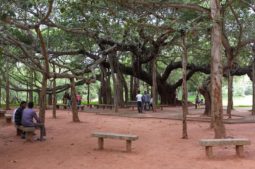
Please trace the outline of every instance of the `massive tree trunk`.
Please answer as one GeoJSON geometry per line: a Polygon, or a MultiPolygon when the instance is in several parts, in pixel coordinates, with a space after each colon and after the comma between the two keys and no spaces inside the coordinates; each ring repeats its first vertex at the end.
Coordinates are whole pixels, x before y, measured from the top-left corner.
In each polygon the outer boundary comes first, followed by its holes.
{"type": "Polygon", "coordinates": [[[130,89],[130,100],[135,100],[134,96],[133,98],[134,88],[134,77],[132,76],[130,76],[130,87],[129,85],[130,89]]]}
{"type": "Polygon", "coordinates": [[[221,89],[222,85],[222,74],[221,55],[221,50],[222,46],[221,39],[221,28],[222,28],[220,24],[221,17],[220,10],[220,4],[219,0],[211,0],[211,14],[213,25],[211,37],[212,37],[211,62],[211,100],[212,102],[211,111],[213,115],[213,118],[212,118],[215,135],[215,138],[224,138],[225,136],[225,127],[223,121],[223,116],[222,97],[222,93],[221,89]]]}
{"type": "Polygon", "coordinates": [[[52,93],[49,93],[48,96],[48,105],[52,105],[53,98],[52,93]]]}
{"type": "Polygon", "coordinates": [[[129,94],[128,89],[128,85],[125,79],[126,79],[122,73],[121,74],[121,80],[123,85],[124,93],[125,94],[124,97],[124,102],[127,103],[129,99],[129,95],[128,92],[129,94]]]}
{"type": "Polygon", "coordinates": [[[106,78],[106,71],[104,67],[100,65],[101,74],[100,75],[100,80],[101,84],[100,82],[99,98],[99,103],[102,104],[106,104],[107,100],[107,94],[106,96],[107,91],[106,88],[107,88],[106,84],[107,86],[106,80],[107,76],[106,78]]]}
{"type": "Polygon", "coordinates": [[[44,66],[43,64],[44,70],[43,77],[41,90],[40,94],[39,111],[39,115],[43,123],[44,123],[45,119],[46,102],[46,98],[47,82],[49,75],[49,57],[45,42],[39,25],[35,27],[35,30],[39,39],[41,48],[41,52],[44,60],[44,66]]]}
{"type": "Polygon", "coordinates": [[[253,44],[252,49],[253,53],[252,68],[252,81],[253,95],[252,110],[252,115],[255,115],[255,44],[253,44]]]}
{"type": "Polygon", "coordinates": [[[231,76],[231,70],[233,63],[233,58],[234,58],[233,54],[233,50],[231,47],[230,53],[229,51],[227,55],[228,65],[228,98],[227,113],[228,117],[231,118],[231,111],[233,108],[233,76],[231,76]]]}
{"type": "Polygon", "coordinates": [[[136,100],[136,96],[138,92],[140,84],[140,80],[138,78],[134,77],[134,81],[133,90],[132,96],[133,94],[132,99],[132,100],[136,100]]]}
{"type": "Polygon", "coordinates": [[[121,71],[120,71],[118,59],[117,60],[116,55],[112,56],[114,57],[113,62],[114,66],[116,69],[116,75],[117,73],[116,79],[118,83],[118,91],[119,91],[118,95],[119,101],[118,103],[120,107],[124,107],[124,97],[123,93],[124,95],[123,88],[125,92],[125,96],[127,96],[128,90],[128,88],[124,77],[121,71]]]}
{"type": "Polygon", "coordinates": [[[205,100],[205,106],[204,115],[209,116],[211,116],[211,93],[210,95],[211,87],[210,89],[211,84],[210,82],[210,78],[206,79],[203,83],[198,89],[198,90],[203,96],[205,100]]]}
{"type": "Polygon", "coordinates": [[[187,69],[188,55],[186,45],[186,39],[185,32],[182,32],[182,46],[183,50],[182,63],[182,80],[183,78],[182,85],[182,106],[183,114],[182,125],[183,123],[182,138],[184,139],[188,139],[187,126],[187,122],[186,117],[188,113],[188,101],[187,81],[187,69]]]}
{"type": "Polygon", "coordinates": [[[70,78],[71,95],[72,105],[72,118],[73,122],[80,122],[78,114],[77,103],[76,98],[76,94],[75,83],[74,78],[70,78]]]}
{"type": "Polygon", "coordinates": [[[156,105],[157,99],[156,101],[157,97],[157,60],[155,56],[154,59],[152,61],[152,92],[153,104],[152,102],[153,106],[153,111],[156,111],[156,105]]]}
{"type": "Polygon", "coordinates": [[[176,88],[174,88],[171,86],[165,83],[159,83],[158,81],[158,92],[160,96],[161,102],[161,104],[165,104],[174,105],[179,104],[181,103],[177,103],[176,100],[176,88]]]}
{"type": "Polygon", "coordinates": [[[232,116],[231,111],[233,108],[233,76],[229,75],[231,74],[229,72],[228,79],[228,99],[227,112],[228,118],[231,118],[232,116]]]}
{"type": "Polygon", "coordinates": [[[111,89],[111,76],[107,76],[106,85],[106,102],[104,103],[109,104],[113,104],[112,87],[111,89]]]}
{"type": "Polygon", "coordinates": [[[42,85],[40,93],[39,106],[39,116],[43,123],[45,122],[45,118],[46,102],[46,98],[47,82],[47,75],[45,74],[43,74],[43,77],[41,85],[42,85]]]}
{"type": "Polygon", "coordinates": [[[101,74],[100,78],[101,84],[100,86],[99,101],[100,104],[111,104],[112,102],[112,97],[110,83],[110,78],[111,77],[107,76],[107,73],[106,68],[104,68],[101,64],[100,66],[101,74]]]}
{"type": "Polygon", "coordinates": [[[120,100],[119,95],[120,97],[119,92],[121,92],[117,89],[119,89],[119,81],[118,77],[115,76],[114,67],[114,58],[113,54],[109,54],[108,58],[109,58],[110,65],[111,69],[111,73],[113,82],[114,92],[114,106],[115,112],[118,112],[119,102],[119,98],[120,100]]]}

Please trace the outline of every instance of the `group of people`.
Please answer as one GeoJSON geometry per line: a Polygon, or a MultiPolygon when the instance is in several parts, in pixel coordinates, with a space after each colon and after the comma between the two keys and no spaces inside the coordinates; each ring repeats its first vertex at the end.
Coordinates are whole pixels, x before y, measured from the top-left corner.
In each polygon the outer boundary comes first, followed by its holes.
{"type": "MultiPolygon", "coordinates": [[[[67,105],[68,108],[71,108],[72,101],[71,96],[68,92],[65,92],[63,96],[63,104],[67,105]]],[[[76,97],[77,104],[78,110],[81,104],[82,98],[80,94],[80,92],[78,92],[76,96],[76,97]]]]}
{"type": "Polygon", "coordinates": [[[21,100],[20,107],[15,110],[14,113],[14,120],[15,124],[17,127],[17,135],[21,135],[21,138],[25,138],[25,133],[18,128],[18,126],[31,127],[39,128],[40,130],[40,138],[37,139],[41,140],[41,141],[46,139],[46,132],[45,127],[33,108],[34,107],[34,103],[33,102],[29,102],[27,105],[27,102],[21,100]]]}
{"type": "Polygon", "coordinates": [[[200,105],[203,104],[203,99],[199,99],[199,96],[197,94],[195,101],[195,109],[199,108],[200,105]]]}
{"type": "Polygon", "coordinates": [[[137,103],[138,113],[142,113],[144,111],[142,110],[148,111],[152,108],[153,111],[153,99],[147,91],[145,91],[143,95],[142,95],[139,90],[137,96],[136,94],[136,99],[137,103]]]}

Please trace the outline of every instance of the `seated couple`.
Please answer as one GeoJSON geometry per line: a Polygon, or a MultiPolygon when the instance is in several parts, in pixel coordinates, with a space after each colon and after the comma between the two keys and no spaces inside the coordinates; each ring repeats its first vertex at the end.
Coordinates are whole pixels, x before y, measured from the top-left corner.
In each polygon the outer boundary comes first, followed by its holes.
{"type": "MultiPolygon", "coordinates": [[[[20,103],[20,107],[14,112],[14,118],[16,127],[17,126],[32,127],[39,128],[40,130],[40,138],[38,139],[42,140],[40,141],[45,140],[46,132],[44,124],[43,124],[33,108],[34,106],[33,102],[29,102],[28,105],[27,104],[25,101],[23,101],[20,103]],[[26,108],[26,104],[28,107],[29,108],[26,108]],[[34,121],[35,119],[36,123],[34,121]]],[[[23,133],[22,134],[23,139],[25,133],[24,133],[17,128],[17,134],[23,133]]]]}

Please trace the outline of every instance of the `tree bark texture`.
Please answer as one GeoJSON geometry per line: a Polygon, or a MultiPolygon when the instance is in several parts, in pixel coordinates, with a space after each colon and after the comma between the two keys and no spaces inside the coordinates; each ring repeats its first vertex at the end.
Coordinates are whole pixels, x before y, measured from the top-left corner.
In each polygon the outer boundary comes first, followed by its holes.
{"type": "Polygon", "coordinates": [[[252,109],[252,115],[255,115],[255,44],[253,44],[252,49],[253,53],[252,68],[252,82],[253,94],[252,109]]]}
{"type": "Polygon", "coordinates": [[[134,81],[134,77],[132,76],[130,76],[130,85],[129,83],[130,90],[129,88],[130,94],[130,100],[135,100],[134,96],[133,98],[133,93],[134,85],[133,87],[134,81]]]}
{"type": "Polygon", "coordinates": [[[48,105],[52,105],[53,98],[52,93],[49,93],[48,96],[48,105]]]}
{"type": "Polygon", "coordinates": [[[0,79],[0,109],[2,106],[2,86],[1,88],[2,84],[2,79],[0,79]]]}
{"type": "Polygon", "coordinates": [[[211,89],[210,85],[211,86],[210,78],[206,79],[203,83],[198,89],[199,93],[201,93],[203,96],[205,100],[204,99],[205,103],[205,106],[204,115],[209,116],[211,116],[211,95],[210,93],[211,89]]]}
{"type": "Polygon", "coordinates": [[[8,110],[10,110],[10,83],[9,68],[9,61],[7,57],[6,62],[6,71],[5,76],[6,80],[5,78],[6,82],[5,85],[6,99],[5,109],[8,110]]]}
{"type": "Polygon", "coordinates": [[[231,112],[233,108],[233,76],[231,76],[231,67],[232,69],[234,55],[233,54],[233,50],[231,47],[230,52],[227,53],[228,70],[227,73],[228,71],[228,98],[227,113],[228,117],[231,118],[231,112]]]}
{"type": "MultiPolygon", "coordinates": [[[[52,90],[53,100],[53,110],[52,114],[54,119],[58,118],[57,117],[56,114],[56,106],[57,102],[56,87],[56,79],[54,76],[53,81],[53,86],[52,90]]],[[[53,72],[55,72],[55,64],[53,64],[53,72]]]]}
{"type": "Polygon", "coordinates": [[[74,78],[70,78],[71,95],[72,105],[72,118],[73,122],[80,122],[80,120],[78,114],[77,104],[76,95],[75,83],[74,78]]]}
{"type": "Polygon", "coordinates": [[[182,127],[182,138],[184,139],[188,139],[187,124],[187,117],[186,119],[188,112],[188,101],[187,81],[187,69],[188,55],[186,45],[186,39],[185,32],[183,32],[182,39],[182,47],[183,51],[182,62],[182,79],[183,77],[182,86],[182,108],[183,112],[182,127]]]}
{"type": "Polygon", "coordinates": [[[114,64],[113,55],[111,54],[109,55],[108,56],[109,60],[111,69],[111,73],[113,82],[114,92],[114,108],[115,112],[118,112],[118,105],[119,97],[118,99],[119,95],[119,86],[118,77],[115,76],[114,68],[114,64]]]}
{"type": "Polygon", "coordinates": [[[46,95],[47,85],[47,81],[48,79],[46,74],[43,74],[43,77],[41,85],[42,85],[40,93],[39,106],[39,116],[43,123],[45,122],[45,118],[46,102],[46,95]]]}
{"type": "Polygon", "coordinates": [[[153,80],[152,85],[152,92],[153,104],[152,102],[153,106],[153,111],[156,111],[156,103],[157,99],[156,101],[157,95],[157,60],[155,56],[154,59],[152,61],[152,82],[153,80]]]}
{"type": "Polygon", "coordinates": [[[107,76],[106,68],[104,68],[104,67],[100,65],[101,74],[100,78],[101,84],[100,89],[99,100],[101,104],[112,104],[112,97],[110,83],[110,78],[111,77],[107,76]]]}
{"type": "Polygon", "coordinates": [[[47,82],[49,75],[49,59],[48,52],[46,46],[41,30],[40,31],[40,26],[36,26],[35,29],[36,32],[40,42],[41,52],[44,59],[44,63],[43,68],[45,72],[43,74],[42,86],[40,94],[39,111],[39,115],[43,123],[44,123],[45,119],[46,102],[46,98],[47,82]]]}
{"type": "Polygon", "coordinates": [[[87,104],[90,104],[90,83],[87,83],[87,104]]]}
{"type": "Polygon", "coordinates": [[[211,110],[213,116],[212,120],[215,134],[215,138],[224,138],[225,136],[225,127],[223,121],[223,116],[222,97],[222,93],[221,89],[222,85],[222,74],[221,55],[222,42],[221,41],[221,28],[222,28],[220,24],[221,17],[220,10],[220,1],[218,0],[211,0],[211,14],[213,25],[211,37],[212,38],[211,59],[211,99],[212,103],[211,110]]]}
{"type": "MultiPolygon", "coordinates": [[[[10,110],[10,84],[8,70],[6,73],[6,84],[5,88],[6,94],[6,104],[5,108],[6,110],[10,110]]],[[[8,63],[7,64],[8,66],[8,63]]]]}
{"type": "Polygon", "coordinates": [[[28,101],[33,102],[33,90],[34,78],[33,74],[34,76],[34,74],[31,68],[30,80],[28,81],[30,81],[29,84],[30,82],[29,86],[30,90],[29,93],[29,97],[28,101]]]}
{"type": "Polygon", "coordinates": [[[229,70],[228,79],[228,99],[227,112],[228,118],[231,118],[232,116],[231,112],[233,108],[233,76],[230,75],[230,71],[229,70]]]}

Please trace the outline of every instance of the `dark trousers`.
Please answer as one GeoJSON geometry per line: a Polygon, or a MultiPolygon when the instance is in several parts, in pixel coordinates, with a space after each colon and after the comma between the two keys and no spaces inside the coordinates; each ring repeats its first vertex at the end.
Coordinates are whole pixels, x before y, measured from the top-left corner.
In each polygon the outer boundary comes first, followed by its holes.
{"type": "Polygon", "coordinates": [[[142,102],[140,101],[137,102],[138,112],[141,113],[142,113],[142,102]]]}
{"type": "Polygon", "coordinates": [[[154,111],[153,106],[153,104],[151,103],[149,103],[149,111],[151,108],[153,112],[154,111]]]}
{"type": "Polygon", "coordinates": [[[144,102],[144,110],[150,110],[150,102],[144,102]]]}

